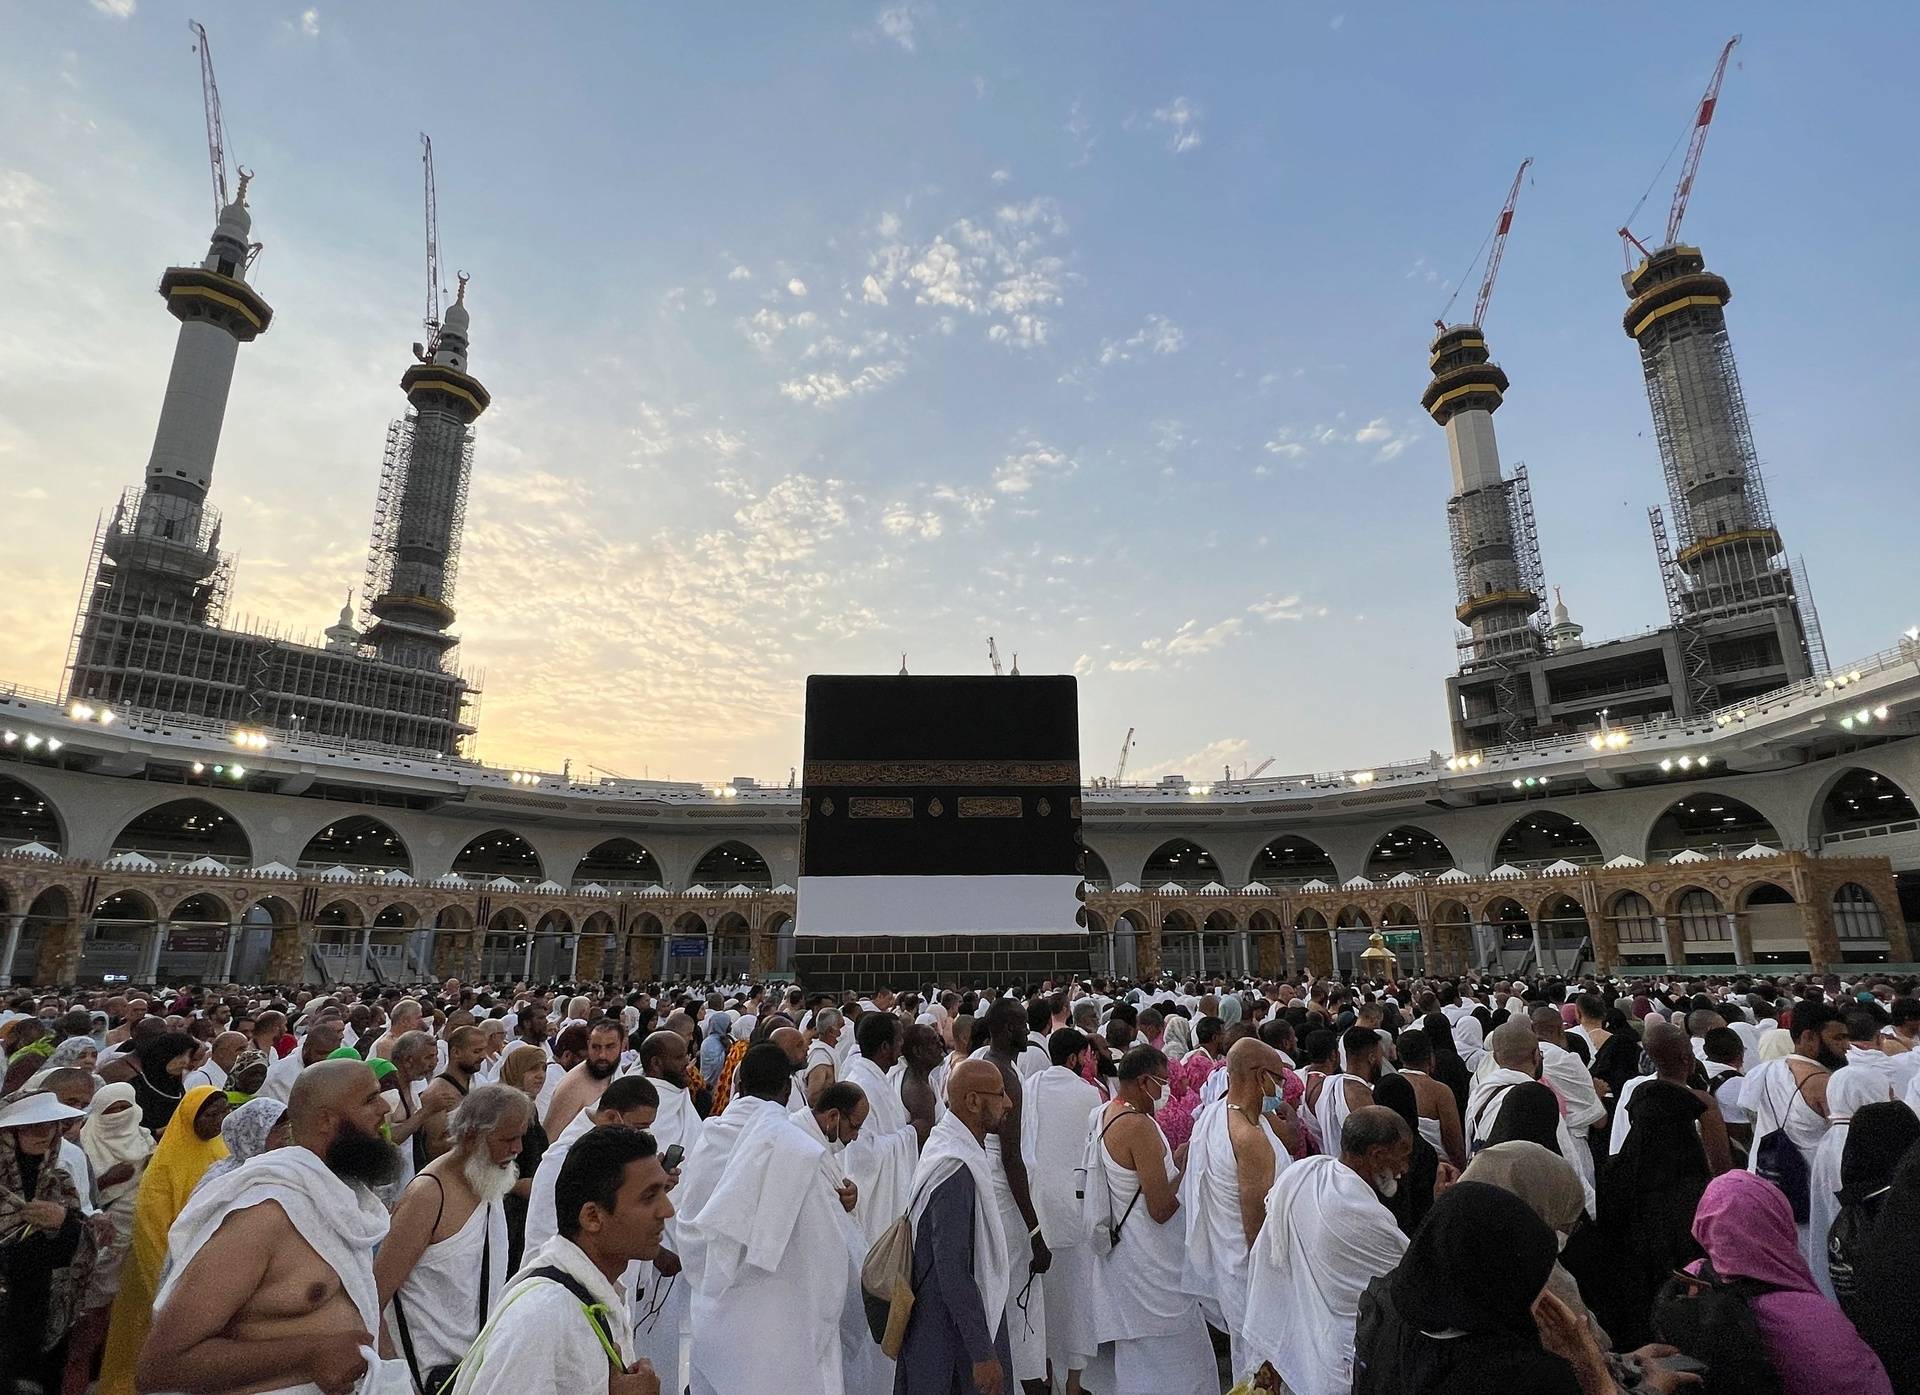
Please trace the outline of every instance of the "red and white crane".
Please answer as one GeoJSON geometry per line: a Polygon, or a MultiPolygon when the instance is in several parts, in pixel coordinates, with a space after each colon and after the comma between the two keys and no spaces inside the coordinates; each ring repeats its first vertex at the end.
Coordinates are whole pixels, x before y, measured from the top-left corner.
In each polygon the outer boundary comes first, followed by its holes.
{"type": "MultiPolygon", "coordinates": [[[[1485,271],[1477,294],[1471,323],[1477,328],[1481,326],[1494,288],[1513,221],[1517,198],[1524,178],[1533,158],[1527,157],[1522,162],[1515,175],[1489,240],[1485,271]]],[[[1459,295],[1458,287],[1435,324],[1438,331],[1447,329],[1445,315],[1459,295]]]]}
{"type": "MultiPolygon", "coordinates": [[[[1724,45],[1706,90],[1697,108],[1691,129],[1687,153],[1673,195],[1662,247],[1676,244],[1687,208],[1730,57],[1741,38],[1737,33],[1724,45]]],[[[1624,225],[1618,230],[1623,242],[1623,251],[1629,246],[1639,251],[1643,257],[1652,255],[1646,245],[1632,233],[1629,226],[1624,225]]],[[[1647,199],[1644,195],[1626,221],[1629,225],[1647,199]]]]}

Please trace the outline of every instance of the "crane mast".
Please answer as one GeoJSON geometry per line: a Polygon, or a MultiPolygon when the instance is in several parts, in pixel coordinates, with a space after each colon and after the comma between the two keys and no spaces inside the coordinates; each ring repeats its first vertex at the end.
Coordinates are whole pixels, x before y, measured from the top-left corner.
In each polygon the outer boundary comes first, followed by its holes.
{"type": "Polygon", "coordinates": [[[207,32],[198,21],[190,20],[189,27],[195,38],[195,49],[199,58],[208,149],[215,200],[215,220],[229,203],[223,117],[207,32]]]}
{"type": "Polygon", "coordinates": [[[1135,728],[1130,727],[1124,737],[1115,771],[1113,778],[1113,784],[1118,786],[1123,780],[1128,760],[1129,753],[1134,744],[1134,739],[1135,728]]]}
{"type": "MultiPolygon", "coordinates": [[[[1671,246],[1677,242],[1701,160],[1730,56],[1741,40],[1741,35],[1735,34],[1723,46],[1711,78],[1696,111],[1680,175],[1674,191],[1662,246],[1671,246]]],[[[1652,255],[1649,248],[1632,233],[1629,226],[1646,200],[1645,194],[1618,232],[1625,245],[1638,250],[1643,257],[1652,255]]]]}
{"type": "Polygon", "coordinates": [[[1514,177],[1497,223],[1488,256],[1486,270],[1476,298],[1472,322],[1477,328],[1482,324],[1502,261],[1505,247],[1511,228],[1516,204],[1522,181],[1533,160],[1530,156],[1523,159],[1514,177]]]}
{"type": "Polygon", "coordinates": [[[437,216],[437,196],[431,139],[424,131],[420,136],[423,154],[427,289],[427,309],[424,324],[429,334],[425,357],[431,359],[441,326],[441,276],[438,241],[437,216]]]}

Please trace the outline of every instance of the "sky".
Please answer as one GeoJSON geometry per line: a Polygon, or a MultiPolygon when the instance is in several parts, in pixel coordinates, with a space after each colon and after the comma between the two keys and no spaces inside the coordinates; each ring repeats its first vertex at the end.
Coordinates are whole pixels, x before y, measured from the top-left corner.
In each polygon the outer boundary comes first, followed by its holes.
{"type": "MultiPolygon", "coordinates": [[[[1429,340],[1484,241],[1520,158],[1534,157],[1485,331],[1513,385],[1496,423],[1505,462],[1529,465],[1546,573],[1594,640],[1664,621],[1645,508],[1665,499],[1635,348],[1622,332],[1618,227],[1684,134],[1721,43],[1743,27],[1684,231],[1734,288],[1728,316],[1777,523],[1807,565],[1834,660],[1876,652],[1920,617],[1909,567],[1919,413],[1911,105],[1920,8],[1703,3],[1638,13],[1617,6],[1292,0],[1204,5],[464,3],[457,7],[257,0],[0,2],[0,251],[10,276],[0,327],[0,682],[57,688],[92,528],[145,466],[177,327],[153,291],[163,267],[203,257],[214,210],[188,13],[209,27],[232,154],[254,171],[255,283],[276,309],[271,331],[241,352],[212,487],[239,570],[229,617],[317,638],[361,579],[382,448],[426,305],[418,131],[434,137],[444,264],[471,273],[472,368],[494,395],[480,423],[457,600],[460,663],[483,682],[478,754],[492,763],[659,778],[783,780],[798,758],[807,673],[987,673],[987,636],[1025,671],[1079,674],[1084,768],[1105,775],[1136,727],[1128,775],[1314,772],[1420,757],[1448,747],[1443,681],[1455,661],[1445,435],[1419,410],[1429,340]]],[[[1634,226],[1657,237],[1678,164],[1675,154],[1634,226]]]]}

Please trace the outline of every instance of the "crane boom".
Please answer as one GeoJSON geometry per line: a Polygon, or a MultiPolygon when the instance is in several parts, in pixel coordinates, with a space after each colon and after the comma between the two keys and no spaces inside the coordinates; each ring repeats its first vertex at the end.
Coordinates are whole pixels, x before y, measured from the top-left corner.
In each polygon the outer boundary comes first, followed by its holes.
{"type": "Polygon", "coordinates": [[[995,676],[1003,676],[1002,664],[998,654],[996,642],[993,636],[989,636],[988,645],[988,655],[995,676]]]}
{"type": "Polygon", "coordinates": [[[229,203],[227,179],[223,115],[206,30],[198,21],[190,20],[188,25],[195,37],[195,48],[199,57],[204,111],[210,165],[215,198],[215,220],[229,203]]]}
{"type": "Polygon", "coordinates": [[[1124,737],[1113,779],[1115,785],[1120,784],[1123,780],[1129,753],[1134,743],[1135,728],[1130,727],[1124,737]]]}
{"type": "Polygon", "coordinates": [[[1664,245],[1673,245],[1677,240],[1714,112],[1730,55],[1742,37],[1736,33],[1723,47],[1707,89],[1700,102],[1681,173],[1671,204],[1664,245]]]}
{"type": "Polygon", "coordinates": [[[1502,261],[1522,181],[1533,160],[1530,156],[1522,160],[1511,185],[1497,223],[1488,256],[1486,270],[1476,299],[1472,322],[1476,328],[1482,324],[1502,261]]]}
{"type": "MultiPolygon", "coordinates": [[[[431,138],[423,131],[420,136],[423,152],[427,285],[427,311],[424,325],[436,339],[441,326],[441,282],[437,222],[437,198],[431,138]]],[[[431,358],[434,344],[429,340],[426,357],[431,358]]]]}
{"type": "Polygon", "coordinates": [[[1256,779],[1266,771],[1275,761],[1275,757],[1269,757],[1264,760],[1245,778],[1249,780],[1256,779]]]}

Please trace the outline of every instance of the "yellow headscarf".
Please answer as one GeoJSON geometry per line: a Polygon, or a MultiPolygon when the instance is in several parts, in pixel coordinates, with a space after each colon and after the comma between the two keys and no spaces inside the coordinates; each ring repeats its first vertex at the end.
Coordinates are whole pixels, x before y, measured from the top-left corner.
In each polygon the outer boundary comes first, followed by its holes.
{"type": "Polygon", "coordinates": [[[135,1206],[131,1248],[114,1305],[97,1395],[135,1395],[134,1372],[150,1323],[161,1270],[167,1253],[167,1234],[204,1172],[228,1152],[220,1136],[204,1141],[194,1131],[194,1123],[203,1106],[218,1092],[213,1086],[197,1086],[187,1091],[158,1142],[141,1179],[135,1206]]]}

